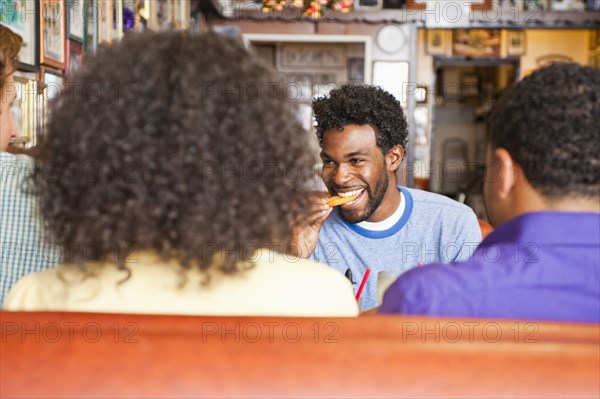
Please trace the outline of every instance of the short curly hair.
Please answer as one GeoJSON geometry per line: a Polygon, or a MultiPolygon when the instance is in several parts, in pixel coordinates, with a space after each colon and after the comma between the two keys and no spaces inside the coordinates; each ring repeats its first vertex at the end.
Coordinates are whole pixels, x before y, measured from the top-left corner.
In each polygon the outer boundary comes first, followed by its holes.
{"type": "MultiPolygon", "coordinates": [[[[51,231],[64,250],[69,245],[94,245],[94,261],[116,260],[120,268],[127,269],[123,256],[132,248],[157,251],[163,258],[177,260],[185,268],[196,267],[233,273],[254,257],[256,248],[287,248],[296,221],[305,214],[308,204],[305,191],[314,157],[308,152],[310,135],[302,127],[285,98],[285,94],[273,71],[251,56],[240,42],[212,33],[194,35],[182,32],[127,34],[122,42],[101,50],[97,57],[88,58],[81,73],[76,75],[52,112],[46,138],[41,141],[35,184],[41,195],[42,211],[51,231]],[[217,267],[214,252],[223,255],[217,267]]],[[[84,264],[90,260],[83,251],[72,251],[70,262],[84,264]]]]}
{"type": "Polygon", "coordinates": [[[13,32],[8,28],[0,24],[0,91],[4,86],[7,76],[17,68],[18,64],[18,55],[23,44],[23,39],[17,34],[13,32]]]}
{"type": "Polygon", "coordinates": [[[600,193],[600,70],[571,63],[558,63],[535,71],[506,92],[494,107],[490,119],[490,133],[489,140],[492,148],[504,147],[524,171],[526,177],[532,186],[541,194],[549,198],[567,196],[598,197],[600,193]]]}
{"type": "Polygon", "coordinates": [[[385,155],[393,146],[400,145],[406,147],[408,133],[407,124],[403,110],[399,101],[391,94],[379,87],[369,85],[353,84],[347,84],[331,91],[328,97],[319,98],[312,103],[317,126],[316,131],[320,144],[322,144],[324,132],[333,128],[340,130],[346,125],[369,125],[374,129],[378,146],[385,155]]]}

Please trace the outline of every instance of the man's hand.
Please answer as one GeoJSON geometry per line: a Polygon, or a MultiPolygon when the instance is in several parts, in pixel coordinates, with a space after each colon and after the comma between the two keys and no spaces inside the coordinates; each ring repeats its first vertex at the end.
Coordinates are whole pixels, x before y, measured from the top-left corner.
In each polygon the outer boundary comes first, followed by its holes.
{"type": "Polygon", "coordinates": [[[329,215],[333,208],[328,205],[323,194],[319,193],[310,195],[312,204],[310,209],[311,213],[309,217],[294,228],[292,239],[290,245],[290,251],[292,255],[304,258],[308,258],[314,251],[316,247],[320,230],[322,225],[329,215]]]}

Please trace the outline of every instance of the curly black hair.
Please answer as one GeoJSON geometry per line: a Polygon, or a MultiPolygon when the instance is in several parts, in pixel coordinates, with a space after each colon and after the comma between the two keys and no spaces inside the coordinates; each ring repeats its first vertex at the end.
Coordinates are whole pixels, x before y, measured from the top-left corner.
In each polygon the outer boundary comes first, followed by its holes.
{"type": "Polygon", "coordinates": [[[504,147],[520,166],[531,185],[541,194],[549,198],[566,196],[598,197],[600,193],[600,70],[571,63],[558,63],[535,71],[506,92],[494,107],[490,119],[490,133],[489,140],[492,148],[504,147]]]}
{"type": "MultiPolygon", "coordinates": [[[[305,214],[308,202],[304,190],[314,158],[308,151],[310,135],[302,127],[285,98],[285,91],[273,72],[248,53],[240,42],[211,33],[196,36],[183,32],[128,34],[122,42],[102,50],[97,57],[87,59],[81,74],[76,76],[53,110],[46,137],[40,144],[41,160],[36,169],[36,186],[41,195],[42,211],[52,233],[64,249],[70,245],[94,245],[95,260],[116,260],[120,268],[127,269],[123,255],[134,249],[155,251],[167,259],[175,259],[185,268],[196,267],[233,273],[255,255],[253,250],[266,247],[281,249],[288,245],[294,223],[305,214]],[[216,251],[223,255],[221,264],[212,267],[216,251]]],[[[69,261],[82,265],[89,261],[90,251],[73,251],[69,261]]]]}
{"type": "Polygon", "coordinates": [[[340,130],[345,126],[353,124],[360,125],[369,125],[374,129],[378,146],[384,154],[396,145],[401,145],[404,149],[406,146],[408,133],[406,119],[400,103],[393,95],[378,87],[368,85],[352,84],[347,84],[331,91],[328,97],[317,98],[313,103],[313,108],[317,126],[316,130],[320,145],[322,144],[324,132],[333,128],[340,130]]]}

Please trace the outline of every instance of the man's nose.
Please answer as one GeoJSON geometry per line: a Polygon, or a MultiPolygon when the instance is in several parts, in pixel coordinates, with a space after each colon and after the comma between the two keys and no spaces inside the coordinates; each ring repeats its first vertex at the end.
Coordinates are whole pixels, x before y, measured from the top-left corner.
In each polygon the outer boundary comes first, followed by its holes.
{"type": "Polygon", "coordinates": [[[335,169],[332,178],[332,180],[335,185],[342,186],[346,184],[350,179],[350,174],[348,168],[345,164],[339,164],[335,169]]]}

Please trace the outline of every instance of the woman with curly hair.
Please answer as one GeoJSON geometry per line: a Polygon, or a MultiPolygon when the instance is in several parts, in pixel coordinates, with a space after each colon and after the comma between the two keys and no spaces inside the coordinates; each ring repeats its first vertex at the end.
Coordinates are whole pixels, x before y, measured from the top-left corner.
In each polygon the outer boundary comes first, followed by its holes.
{"type": "Polygon", "coordinates": [[[7,309],[189,314],[245,315],[354,316],[358,311],[350,284],[342,275],[324,265],[287,255],[293,225],[304,216],[309,205],[305,190],[313,160],[308,150],[308,136],[295,117],[273,72],[249,55],[240,43],[214,34],[196,36],[181,32],[133,34],[89,61],[53,110],[46,140],[41,145],[42,161],[37,169],[36,183],[42,197],[44,215],[63,250],[63,266],[23,278],[11,291],[5,304],[7,309]]]}

